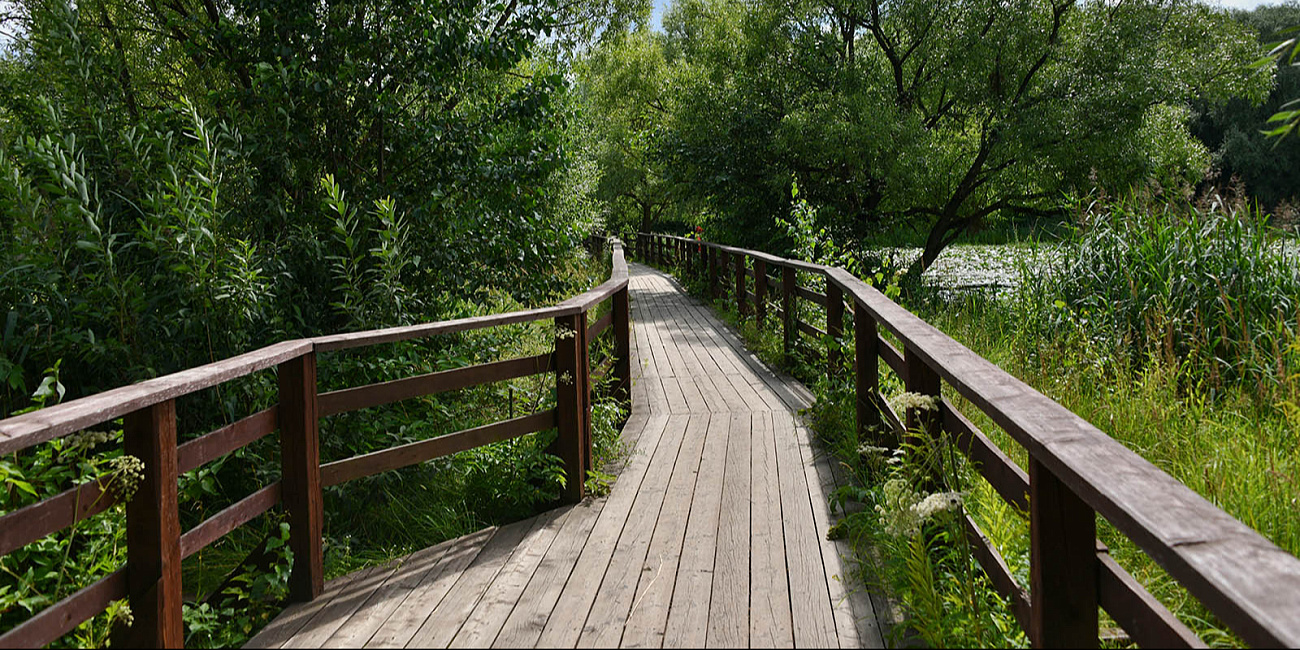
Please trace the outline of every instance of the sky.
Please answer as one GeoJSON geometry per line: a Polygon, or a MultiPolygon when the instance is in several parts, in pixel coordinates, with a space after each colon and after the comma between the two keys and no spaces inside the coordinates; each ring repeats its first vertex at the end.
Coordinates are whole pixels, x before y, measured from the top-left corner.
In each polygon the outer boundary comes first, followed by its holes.
{"type": "MultiPolygon", "coordinates": [[[[1279,4],[1279,2],[1263,0],[1207,0],[1212,4],[1218,4],[1226,8],[1252,9],[1263,4],[1279,4]]],[[[662,31],[662,17],[671,0],[654,0],[654,4],[651,21],[652,28],[657,31],[662,31]]]]}

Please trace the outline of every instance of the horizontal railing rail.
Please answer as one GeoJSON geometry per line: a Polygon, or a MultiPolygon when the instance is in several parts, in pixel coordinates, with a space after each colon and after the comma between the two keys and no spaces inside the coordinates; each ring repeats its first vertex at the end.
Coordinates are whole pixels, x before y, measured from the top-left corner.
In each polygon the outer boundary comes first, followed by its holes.
{"type": "MultiPolygon", "coordinates": [[[[845,270],[681,237],[638,233],[634,251],[639,259],[704,279],[709,296],[728,299],[763,324],[771,302],[779,303],[786,355],[792,353],[802,334],[827,340],[827,373],[838,373],[846,365],[840,356],[848,307],[852,314],[853,363],[859,433],[865,437],[884,430],[906,437],[909,431],[946,432],[1003,499],[1030,514],[1030,589],[1017,583],[1002,556],[968,515],[964,523],[975,556],[1036,646],[1097,647],[1100,606],[1141,646],[1205,647],[1204,643],[1109,556],[1108,549],[1096,539],[1096,515],[1102,516],[1161,566],[1230,629],[1250,645],[1300,647],[1300,561],[1083,419],[946,335],[845,270]],[[944,383],[993,421],[1028,452],[1029,468],[1025,472],[940,393],[944,383]],[[880,394],[878,361],[883,360],[909,391],[941,399],[936,413],[910,409],[900,417],[880,394]],[[797,319],[796,299],[819,305],[826,315],[825,330],[797,319]],[[822,280],[824,291],[797,284],[800,271],[822,280]],[[882,326],[902,344],[900,351],[879,333],[882,326]]],[[[876,434],[879,445],[898,441],[876,434]]]]}
{"type": "MultiPolygon", "coordinates": [[[[583,498],[586,472],[590,469],[592,380],[589,345],[612,329],[612,359],[602,372],[614,374],[611,391],[616,398],[630,400],[630,327],[628,319],[628,274],[622,241],[610,238],[611,273],[607,282],[557,305],[509,313],[282,342],[232,358],[0,420],[0,454],[12,454],[123,417],[123,451],[143,461],[143,477],[126,506],[127,560],[124,566],[0,634],[0,647],[38,647],[51,643],[121,599],[128,599],[134,622],[113,632],[115,645],[147,647],[183,646],[181,561],[278,505],[282,505],[290,523],[289,545],[295,554],[289,583],[292,601],[312,600],[323,591],[323,488],[488,444],[554,428],[559,432],[550,450],[562,459],[566,475],[563,500],[575,503],[583,498]],[[557,401],[554,408],[388,449],[322,464],[319,453],[319,419],[421,396],[547,373],[554,374],[557,401]],[[317,354],[446,334],[546,320],[555,322],[554,350],[538,355],[492,362],[322,393],[317,386],[317,354]],[[259,489],[184,532],[180,530],[178,486],[179,476],[278,431],[280,435],[281,479],[259,489]],[[176,399],[274,367],[280,388],[278,404],[179,445],[177,440],[176,399]],[[589,325],[588,313],[608,300],[611,310],[589,325]]],[[[0,516],[0,555],[5,555],[119,504],[118,496],[104,480],[95,480],[0,516]]],[[[587,242],[594,248],[606,246],[604,238],[587,242]]]]}

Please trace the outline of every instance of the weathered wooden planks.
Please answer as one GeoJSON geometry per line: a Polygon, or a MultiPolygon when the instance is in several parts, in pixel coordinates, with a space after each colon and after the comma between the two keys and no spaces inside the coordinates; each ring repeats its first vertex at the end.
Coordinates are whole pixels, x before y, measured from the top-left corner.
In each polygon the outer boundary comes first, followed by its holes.
{"type": "MultiPolygon", "coordinates": [[[[323,645],[503,647],[602,646],[640,647],[825,645],[847,647],[880,644],[870,609],[855,612],[841,582],[848,570],[823,536],[831,518],[825,502],[830,467],[814,454],[794,412],[810,403],[808,391],[766,368],[702,305],[688,297],[666,276],[634,265],[631,279],[631,361],[633,412],[622,433],[631,452],[610,495],[479,535],[475,541],[454,540],[379,574],[358,574],[353,584],[365,594],[338,599],[329,589],[324,597],[339,601],[330,610],[340,616],[323,645]]],[[[327,622],[319,608],[298,632],[322,638],[313,626],[327,622]]]]}
{"type": "Polygon", "coordinates": [[[686,535],[686,526],[694,495],[706,431],[710,420],[709,413],[690,414],[673,470],[636,589],[636,595],[626,623],[620,645],[624,647],[662,647],[671,599],[676,583],[677,571],[686,535]]]}

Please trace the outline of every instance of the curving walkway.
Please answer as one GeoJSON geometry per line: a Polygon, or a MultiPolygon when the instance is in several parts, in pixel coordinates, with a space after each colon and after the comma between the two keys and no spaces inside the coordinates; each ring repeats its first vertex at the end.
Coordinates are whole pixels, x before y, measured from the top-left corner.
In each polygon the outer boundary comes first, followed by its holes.
{"type": "Polygon", "coordinates": [[[420,551],[390,565],[363,570],[331,581],[323,595],[310,603],[291,606],[249,643],[249,647],[425,647],[464,646],[535,647],[883,647],[878,619],[868,595],[845,585],[844,545],[824,538],[831,517],[826,498],[836,481],[831,465],[815,451],[798,413],[812,398],[800,384],[769,371],[707,308],[685,294],[675,280],[649,267],[633,264],[630,283],[633,330],[633,410],[622,434],[632,453],[609,495],[498,528],[489,529],[420,551]]]}

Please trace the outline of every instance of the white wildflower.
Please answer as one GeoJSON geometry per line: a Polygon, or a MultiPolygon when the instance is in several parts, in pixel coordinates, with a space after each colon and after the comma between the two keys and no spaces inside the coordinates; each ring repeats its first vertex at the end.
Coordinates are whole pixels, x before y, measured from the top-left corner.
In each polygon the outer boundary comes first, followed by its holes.
{"type": "Polygon", "coordinates": [[[569,371],[564,371],[558,378],[559,383],[566,386],[571,385],[575,382],[572,375],[569,371]]]}
{"type": "Polygon", "coordinates": [[[867,444],[863,444],[858,447],[858,454],[863,455],[873,454],[886,455],[893,451],[887,447],[875,446],[867,444]]]}
{"type": "Polygon", "coordinates": [[[876,511],[881,514],[885,524],[885,531],[892,536],[901,537],[910,537],[919,533],[921,521],[914,509],[919,501],[919,497],[912,489],[905,479],[895,478],[886,482],[883,487],[884,503],[876,506],[876,511]]]}
{"type": "Polygon", "coordinates": [[[576,331],[568,326],[557,324],[555,328],[555,337],[558,339],[573,339],[576,335],[576,331]]]}
{"type": "Polygon", "coordinates": [[[896,411],[904,411],[913,409],[931,411],[939,410],[940,399],[936,396],[930,396],[912,392],[905,392],[896,396],[891,400],[891,404],[896,411]]]}
{"type": "Polygon", "coordinates": [[[129,502],[134,495],[139,485],[144,480],[144,464],[142,460],[132,455],[124,455],[111,460],[110,464],[113,468],[113,477],[110,483],[110,488],[121,502],[129,502]]]}
{"type": "Polygon", "coordinates": [[[73,434],[67,437],[63,453],[67,454],[72,453],[77,453],[83,450],[88,450],[100,444],[107,442],[113,438],[112,433],[105,431],[98,431],[89,430],[73,434]]]}
{"type": "Polygon", "coordinates": [[[112,614],[112,618],[121,623],[128,628],[132,626],[134,622],[134,616],[129,604],[126,602],[122,602],[112,614]]]}
{"type": "Polygon", "coordinates": [[[938,513],[953,510],[962,504],[962,495],[958,492],[942,492],[929,495],[914,506],[913,510],[919,519],[923,521],[938,513]]]}

